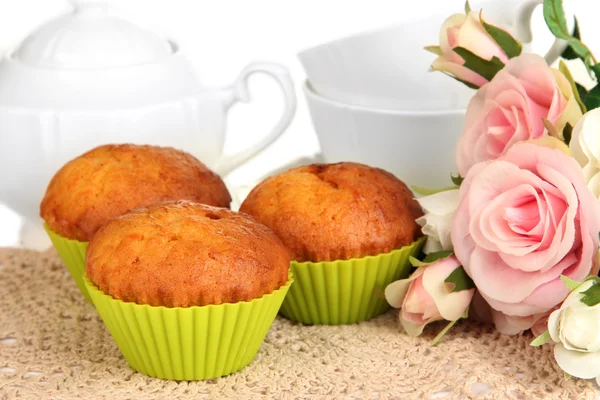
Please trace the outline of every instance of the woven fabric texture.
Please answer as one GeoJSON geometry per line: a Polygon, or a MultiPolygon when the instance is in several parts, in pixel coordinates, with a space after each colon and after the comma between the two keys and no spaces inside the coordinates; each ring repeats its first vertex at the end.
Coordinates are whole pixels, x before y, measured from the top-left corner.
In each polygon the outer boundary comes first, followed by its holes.
{"type": "Polygon", "coordinates": [[[552,346],[530,347],[531,335],[507,337],[495,332],[492,327],[462,320],[435,348],[428,344],[440,327],[428,328],[420,338],[410,338],[400,332],[396,311],[391,311],[371,321],[347,326],[303,326],[280,317],[276,320],[255,360],[243,370],[228,377],[197,382],[175,382],[149,378],[130,369],[92,306],[86,302],[53,250],[44,253],[12,249],[0,249],[0,399],[312,399],[592,399],[596,397],[595,383],[568,377],[557,366],[552,355],[552,346]]]}

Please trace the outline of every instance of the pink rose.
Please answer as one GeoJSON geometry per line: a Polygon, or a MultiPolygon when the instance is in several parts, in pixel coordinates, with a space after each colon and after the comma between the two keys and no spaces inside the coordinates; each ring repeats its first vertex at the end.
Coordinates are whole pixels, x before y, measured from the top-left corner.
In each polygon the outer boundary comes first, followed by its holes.
{"type": "Polygon", "coordinates": [[[549,311],[541,314],[535,314],[527,316],[511,316],[495,310],[491,308],[487,302],[483,298],[479,292],[475,292],[473,300],[469,309],[469,318],[478,321],[486,323],[493,323],[498,331],[503,334],[510,335],[520,334],[530,328],[534,336],[538,336],[548,329],[548,318],[550,314],[556,307],[549,311]]]}
{"type": "Polygon", "coordinates": [[[530,328],[534,336],[538,336],[548,329],[548,318],[550,314],[550,311],[544,313],[525,316],[512,316],[492,309],[491,311],[493,322],[497,330],[503,334],[510,335],[519,334],[530,328]]]}
{"type": "Polygon", "coordinates": [[[486,60],[490,60],[495,56],[506,64],[508,57],[504,51],[487,32],[481,22],[479,12],[471,12],[467,15],[463,14],[455,14],[449,17],[443,24],[440,31],[440,47],[439,52],[441,53],[432,65],[432,69],[444,72],[451,75],[460,80],[471,84],[478,87],[483,85],[489,81],[477,73],[463,66],[465,61],[453,49],[457,47],[465,48],[481,58],[486,60]]]}
{"type": "Polygon", "coordinates": [[[600,210],[593,195],[586,187],[582,170],[575,160],[560,150],[529,143],[521,143],[513,146],[497,160],[476,164],[468,173],[460,188],[458,208],[454,216],[451,235],[455,253],[482,296],[494,310],[515,317],[526,317],[547,312],[564,300],[569,291],[560,278],[562,274],[580,282],[592,272],[598,246],[598,234],[600,230],[600,210]]]}
{"type": "Polygon", "coordinates": [[[458,171],[463,178],[472,166],[479,162],[497,158],[506,152],[511,145],[517,142],[538,138],[547,134],[542,119],[547,119],[555,126],[558,132],[562,132],[567,122],[574,126],[582,114],[573,94],[570,84],[561,72],[548,67],[543,58],[537,55],[525,54],[510,60],[502,70],[498,72],[491,82],[479,89],[468,105],[465,121],[465,127],[457,145],[456,158],[458,171]]]}
{"type": "Polygon", "coordinates": [[[537,337],[543,334],[548,328],[548,323],[551,313],[560,307],[556,306],[551,310],[545,313],[541,314],[537,314],[535,320],[530,328],[533,335],[537,337]]]}
{"type": "Polygon", "coordinates": [[[417,336],[421,334],[425,326],[429,323],[442,320],[456,321],[463,315],[470,303],[474,293],[474,289],[464,290],[451,293],[448,286],[444,281],[460,264],[455,256],[451,256],[420,267],[407,279],[399,280],[392,283],[385,289],[385,295],[388,302],[392,307],[401,308],[399,317],[402,326],[409,336],[417,336]]]}

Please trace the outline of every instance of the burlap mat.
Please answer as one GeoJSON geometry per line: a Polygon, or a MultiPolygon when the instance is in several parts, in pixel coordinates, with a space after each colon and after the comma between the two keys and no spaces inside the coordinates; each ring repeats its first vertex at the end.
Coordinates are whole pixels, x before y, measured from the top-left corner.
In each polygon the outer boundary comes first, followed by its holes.
{"type": "Polygon", "coordinates": [[[400,333],[394,311],[372,321],[355,325],[334,327],[304,326],[279,318],[275,321],[255,361],[243,370],[228,377],[202,382],[178,382],[153,379],[132,371],[125,362],[92,306],[86,303],[54,252],[39,253],[31,251],[0,249],[0,399],[41,399],[255,399],[266,398],[287,399],[340,398],[419,399],[436,398],[545,399],[594,398],[596,393],[593,382],[566,377],[556,365],[549,346],[540,349],[529,347],[532,336],[510,337],[502,336],[489,327],[465,321],[461,323],[435,348],[428,345],[436,330],[429,328],[421,338],[410,338],[400,333]]]}

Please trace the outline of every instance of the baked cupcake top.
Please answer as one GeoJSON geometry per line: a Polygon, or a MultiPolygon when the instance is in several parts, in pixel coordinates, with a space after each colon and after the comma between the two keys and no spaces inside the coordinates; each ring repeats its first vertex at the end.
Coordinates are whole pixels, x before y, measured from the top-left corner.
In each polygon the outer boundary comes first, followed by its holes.
{"type": "Polygon", "coordinates": [[[229,207],[231,200],[230,195],[222,179],[190,154],[169,147],[145,146],[125,144],[100,146],[70,161],[57,172],[51,181],[41,203],[40,214],[51,230],[66,238],[87,242],[99,228],[110,219],[120,215],[130,209],[173,200],[188,200],[220,207],[229,207]]]}
{"type": "Polygon", "coordinates": [[[273,232],[250,216],[228,210],[186,201],[178,201],[137,209],[111,220],[95,234],[89,244],[86,255],[86,271],[89,278],[99,289],[117,299],[154,306],[183,307],[250,301],[278,289],[287,282],[291,253],[273,232]]]}
{"type": "Polygon", "coordinates": [[[383,170],[356,163],[345,162],[336,164],[317,164],[296,168],[266,179],[253,189],[241,206],[240,211],[250,214],[273,230],[292,251],[296,261],[326,261],[341,260],[385,253],[412,243],[421,233],[415,219],[422,215],[422,210],[405,184],[394,176],[383,170]]]}

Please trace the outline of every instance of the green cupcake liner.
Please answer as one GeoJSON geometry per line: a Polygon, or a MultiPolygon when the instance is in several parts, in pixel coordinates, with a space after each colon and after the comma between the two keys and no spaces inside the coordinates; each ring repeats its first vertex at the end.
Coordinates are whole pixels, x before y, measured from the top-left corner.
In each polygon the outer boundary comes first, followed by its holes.
{"type": "Polygon", "coordinates": [[[52,231],[47,224],[44,224],[44,228],[62,260],[81,292],[89,303],[93,303],[83,282],[83,278],[85,274],[85,256],[87,248],[89,242],[84,242],[68,239],[52,231]]]}
{"type": "Polygon", "coordinates": [[[382,314],[390,308],[384,296],[385,287],[393,281],[407,277],[411,268],[408,256],[418,256],[426,238],[423,237],[409,245],[385,254],[354,259],[325,262],[292,262],[290,269],[295,277],[295,284],[290,290],[279,312],[288,319],[311,325],[332,325],[349,324],[368,320],[382,314]]]}
{"type": "Polygon", "coordinates": [[[174,380],[201,380],[224,376],[240,370],[253,360],[274,320],[293,281],[291,272],[288,282],[279,289],[252,301],[229,304],[201,306],[185,308],[172,308],[136,304],[115,299],[99,290],[88,278],[84,276],[84,282],[98,312],[126,360],[133,369],[146,375],[159,378],[174,380]]]}

